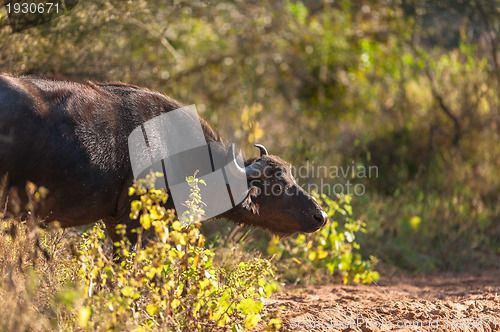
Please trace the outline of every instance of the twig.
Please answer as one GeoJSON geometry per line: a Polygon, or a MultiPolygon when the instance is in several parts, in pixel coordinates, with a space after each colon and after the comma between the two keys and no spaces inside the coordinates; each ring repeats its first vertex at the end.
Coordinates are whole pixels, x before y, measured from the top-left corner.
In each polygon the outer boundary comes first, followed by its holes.
{"type": "Polygon", "coordinates": [[[183,61],[182,57],[177,51],[171,44],[164,35],[161,34],[154,30],[149,28],[146,24],[137,19],[131,16],[130,21],[134,24],[142,28],[148,32],[150,34],[159,40],[162,45],[167,49],[167,51],[171,53],[174,58],[178,63],[182,63],[183,61]]]}

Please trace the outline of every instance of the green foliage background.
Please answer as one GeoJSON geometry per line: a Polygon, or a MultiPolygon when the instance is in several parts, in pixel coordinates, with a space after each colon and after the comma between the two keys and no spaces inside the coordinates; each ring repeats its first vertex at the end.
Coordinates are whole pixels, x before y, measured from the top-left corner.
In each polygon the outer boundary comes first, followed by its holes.
{"type": "MultiPolygon", "coordinates": [[[[499,106],[500,70],[498,65],[499,1],[476,0],[467,2],[448,0],[439,2],[419,0],[264,1],[110,1],[82,0],[69,14],[42,26],[14,34],[6,24],[6,12],[2,9],[0,36],[0,70],[12,74],[39,75],[81,80],[122,81],[148,87],[187,103],[195,103],[201,113],[225,138],[239,143],[252,156],[251,144],[257,141],[297,166],[313,161],[315,165],[339,165],[378,166],[378,177],[362,180],[367,190],[363,196],[354,198],[352,204],[360,219],[365,222],[367,232],[357,239],[364,256],[376,255],[390,272],[394,266],[412,271],[461,270],[495,266],[500,253],[499,106]]],[[[361,179],[324,177],[329,184],[361,179]]],[[[302,183],[318,183],[321,179],[309,178],[302,183]]]]}

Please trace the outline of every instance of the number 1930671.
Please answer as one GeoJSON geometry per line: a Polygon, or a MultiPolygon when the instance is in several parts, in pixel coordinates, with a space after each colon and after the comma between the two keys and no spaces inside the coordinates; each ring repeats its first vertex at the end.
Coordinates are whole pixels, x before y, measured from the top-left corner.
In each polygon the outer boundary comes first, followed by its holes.
{"type": "Polygon", "coordinates": [[[59,13],[60,8],[57,2],[38,3],[18,2],[13,3],[9,3],[5,4],[6,9],[9,14],[40,14],[59,13]]]}

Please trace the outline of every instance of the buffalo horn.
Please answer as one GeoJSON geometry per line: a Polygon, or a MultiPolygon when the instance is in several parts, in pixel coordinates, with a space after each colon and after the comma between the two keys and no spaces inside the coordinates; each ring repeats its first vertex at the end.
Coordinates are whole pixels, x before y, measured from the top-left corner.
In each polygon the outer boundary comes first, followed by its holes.
{"type": "Polygon", "coordinates": [[[259,162],[255,162],[243,168],[239,166],[236,160],[235,151],[235,146],[233,142],[229,148],[227,157],[228,167],[233,176],[240,178],[243,173],[249,179],[255,179],[260,177],[262,173],[262,164],[259,162]]]}
{"type": "Polygon", "coordinates": [[[261,157],[265,155],[268,155],[268,151],[267,150],[263,145],[259,144],[254,144],[254,146],[260,150],[260,155],[261,157]]]}
{"type": "Polygon", "coordinates": [[[246,169],[241,167],[237,162],[235,154],[235,143],[231,144],[229,148],[227,157],[228,167],[233,176],[238,177],[236,178],[246,177],[246,169]]]}

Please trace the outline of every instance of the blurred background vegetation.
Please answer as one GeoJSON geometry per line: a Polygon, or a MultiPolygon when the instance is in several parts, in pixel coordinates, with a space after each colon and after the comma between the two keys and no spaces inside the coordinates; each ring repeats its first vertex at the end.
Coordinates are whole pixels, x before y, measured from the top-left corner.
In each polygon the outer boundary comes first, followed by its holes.
{"type": "Polygon", "coordinates": [[[499,266],[500,244],[500,143],[499,58],[500,2],[496,0],[382,0],[298,1],[272,0],[182,1],[110,1],[83,0],[68,14],[41,26],[13,34],[7,23],[5,8],[1,8],[0,47],[0,71],[18,75],[37,75],[79,80],[122,81],[156,90],[188,104],[196,104],[199,112],[226,140],[237,142],[251,157],[253,142],[265,144],[272,153],[278,154],[295,165],[356,166],[376,166],[379,174],[365,179],[350,173],[347,177],[304,177],[299,183],[362,183],[366,188],[364,195],[353,197],[352,205],[357,217],[366,223],[366,233],[357,238],[363,257],[376,256],[381,263],[380,268],[390,273],[398,269],[411,271],[466,270],[499,266]]]}

